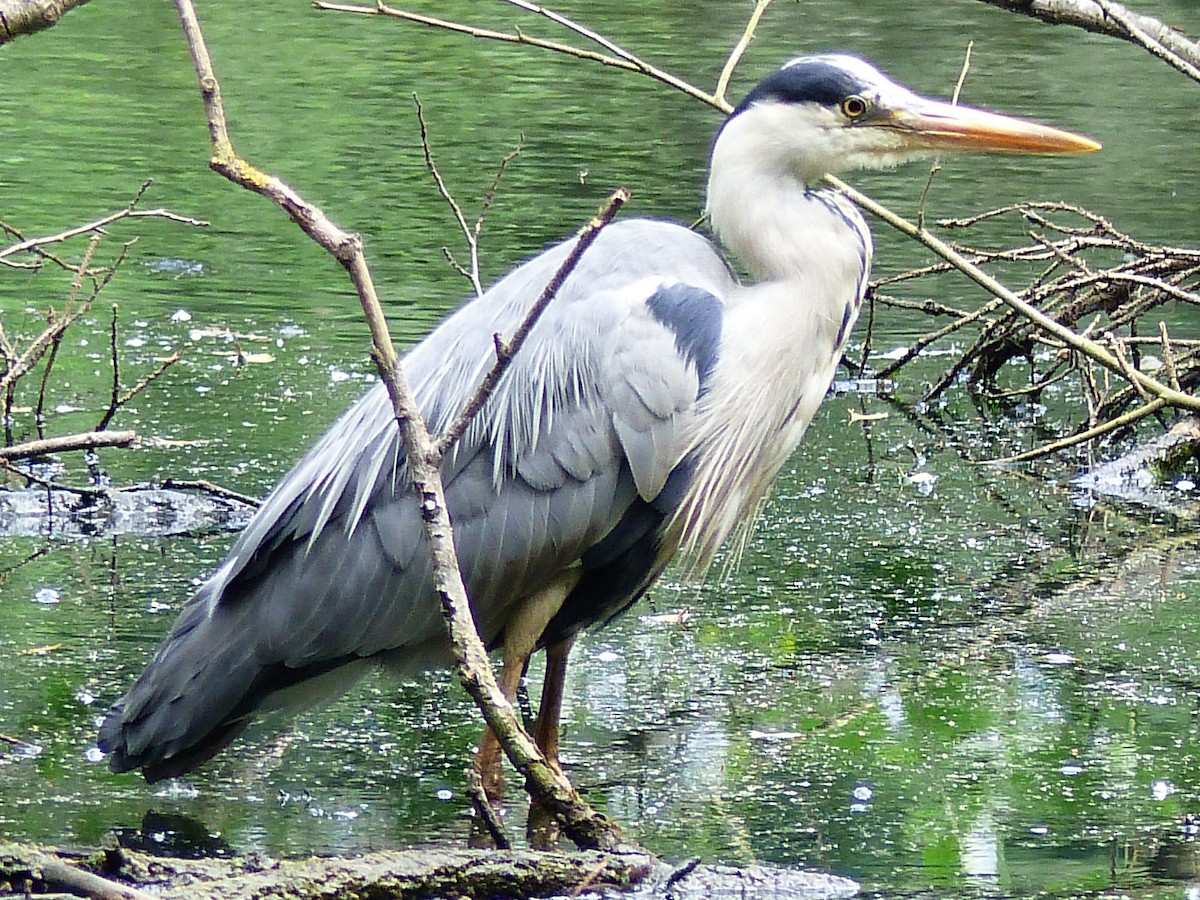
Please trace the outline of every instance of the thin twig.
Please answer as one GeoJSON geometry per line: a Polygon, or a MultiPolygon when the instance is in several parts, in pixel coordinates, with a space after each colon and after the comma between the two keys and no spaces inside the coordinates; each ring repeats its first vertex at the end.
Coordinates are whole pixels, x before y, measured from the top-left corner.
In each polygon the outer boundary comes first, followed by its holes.
{"type": "MultiPolygon", "coordinates": [[[[478,243],[487,217],[498,193],[500,183],[509,165],[520,156],[524,148],[524,136],[520,135],[514,149],[502,157],[494,175],[491,183],[484,193],[479,213],[473,228],[473,232],[475,240],[474,246],[477,254],[478,243]]],[[[475,263],[475,271],[479,270],[478,259],[475,263]]]]}
{"type": "Polygon", "coordinates": [[[371,16],[378,15],[400,19],[475,37],[530,46],[598,63],[602,65],[648,76],[716,108],[729,110],[728,104],[675,76],[619,48],[619,56],[603,54],[562,43],[535,38],[521,32],[509,33],[475,27],[393,8],[381,3],[369,6],[317,1],[313,5],[315,9],[371,16]]]}
{"type": "Polygon", "coordinates": [[[753,11],[750,16],[739,40],[729,55],[718,79],[713,97],[722,102],[728,102],[727,93],[732,76],[737,66],[749,45],[753,39],[759,23],[771,0],[757,0],[753,11]]]}
{"type": "Polygon", "coordinates": [[[599,235],[600,231],[611,222],[621,207],[629,198],[629,192],[623,187],[612,194],[606,204],[581,231],[572,250],[543,290],[511,337],[506,342],[498,334],[495,340],[496,360],[460,413],[437,440],[431,452],[431,460],[438,463],[447,451],[457,443],[492,394],[516,354],[520,350],[532,329],[571,272],[575,269],[583,255],[599,235]]]}
{"type": "Polygon", "coordinates": [[[637,57],[622,48],[614,42],[595,31],[574,21],[567,16],[526,0],[501,0],[504,2],[545,18],[595,43],[603,49],[608,51],[618,58],[635,65],[644,71],[645,67],[637,57]]]}
{"type": "Polygon", "coordinates": [[[1156,413],[1168,406],[1168,401],[1161,397],[1154,399],[1142,406],[1079,433],[1012,456],[995,459],[992,463],[998,465],[1026,462],[1056,453],[1073,446],[1089,442],[1095,439],[1133,424],[1145,417],[1156,413]]]}
{"type": "Polygon", "coordinates": [[[161,483],[162,489],[195,490],[210,494],[224,499],[228,499],[255,508],[261,506],[262,500],[233,490],[204,479],[192,480],[168,478],[161,483]]]}
{"type": "Polygon", "coordinates": [[[1146,276],[1131,272],[1124,272],[1117,269],[1108,269],[1103,271],[1082,275],[1065,280],[1055,286],[1057,291],[1068,291],[1098,283],[1120,282],[1149,287],[1168,295],[1173,299],[1200,306],[1200,294],[1179,288],[1159,278],[1146,276]]]}
{"type": "Polygon", "coordinates": [[[1161,321],[1158,324],[1164,365],[1168,376],[1168,381],[1175,390],[1180,390],[1180,385],[1175,355],[1165,322],[1161,321]]]}
{"type": "Polygon", "coordinates": [[[160,377],[173,365],[181,359],[181,354],[177,352],[161,359],[155,369],[150,372],[119,397],[117,404],[118,408],[122,407],[135,397],[141,393],[160,377]]]}
{"type": "Polygon", "coordinates": [[[110,330],[110,350],[112,374],[110,403],[96,427],[95,431],[103,431],[116,413],[119,405],[120,389],[119,357],[118,344],[118,305],[113,303],[110,330]]]}
{"type": "Polygon", "coordinates": [[[443,251],[453,266],[471,282],[476,296],[482,296],[483,292],[479,269],[477,233],[468,225],[460,207],[447,187],[433,158],[423,106],[418,95],[414,92],[412,96],[415,106],[425,164],[440,194],[447,203],[467,243],[471,262],[469,267],[464,267],[457,263],[447,247],[443,251]]]}
{"type": "MultiPolygon", "coordinates": [[[[936,176],[941,168],[940,157],[935,157],[931,165],[926,181],[919,198],[917,210],[917,223],[920,228],[925,228],[925,212],[928,197],[936,176]]],[[[964,84],[970,68],[970,63],[973,46],[973,39],[967,44],[962,65],[952,94],[951,105],[957,105],[964,84]]]]}
{"type": "MultiPolygon", "coordinates": [[[[47,543],[34,550],[15,562],[0,568],[0,584],[4,583],[11,574],[51,552],[54,545],[47,543]]],[[[0,460],[0,467],[11,469],[10,465],[0,460]]]]}
{"type": "MultiPolygon", "coordinates": [[[[856,378],[862,378],[866,377],[871,354],[874,348],[874,337],[877,306],[874,295],[869,286],[864,298],[867,304],[868,313],[865,328],[865,335],[862,346],[860,359],[857,366],[850,365],[850,371],[854,373],[856,378]]],[[[846,354],[843,354],[843,363],[847,362],[846,354]]]]}
{"type": "Polygon", "coordinates": [[[0,352],[3,356],[6,368],[14,363],[18,356],[17,352],[14,345],[8,337],[1,321],[0,323],[0,352]]]}
{"type": "Polygon", "coordinates": [[[44,438],[45,410],[46,397],[50,382],[50,377],[65,333],[60,331],[52,337],[39,385],[38,394],[34,410],[34,420],[39,438],[44,438]]]}

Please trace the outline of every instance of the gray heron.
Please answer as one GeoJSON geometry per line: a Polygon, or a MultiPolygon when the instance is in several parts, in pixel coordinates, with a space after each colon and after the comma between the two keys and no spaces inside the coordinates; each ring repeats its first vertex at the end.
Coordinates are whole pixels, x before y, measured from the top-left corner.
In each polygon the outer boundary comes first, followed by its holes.
{"type": "MultiPolygon", "coordinates": [[[[921,98],[854,56],[820,55],[793,59],[761,81],[722,124],[712,145],[706,204],[712,230],[749,281],[742,283],[716,244],[682,225],[647,219],[621,220],[604,230],[565,283],[480,415],[442,465],[463,576],[479,631],[490,648],[503,648],[501,687],[511,700],[531,653],[545,648],[547,661],[536,736],[553,760],[557,757],[558,719],[568,654],[580,629],[610,620],[633,604],[677,556],[702,571],[735,530],[745,527],[802,437],[830,384],[866,290],[873,245],[866,222],[848,198],[821,185],[822,175],[888,166],[942,150],[1065,153],[1099,149],[1090,139],[1025,121],[921,98]]],[[[224,749],[262,711],[344,688],[372,666],[407,674],[451,663],[444,622],[434,593],[417,504],[410,487],[387,394],[380,383],[347,411],[273,490],[217,570],[200,586],[140,677],[107,714],[98,739],[114,772],[141,769],[149,782],[186,773],[224,749]]],[[[406,355],[402,363],[433,434],[447,427],[492,363],[494,334],[509,334],[569,252],[571,241],[542,252],[459,309],[406,355]]],[[[487,734],[476,757],[491,792],[500,784],[498,747],[487,734]]]]}

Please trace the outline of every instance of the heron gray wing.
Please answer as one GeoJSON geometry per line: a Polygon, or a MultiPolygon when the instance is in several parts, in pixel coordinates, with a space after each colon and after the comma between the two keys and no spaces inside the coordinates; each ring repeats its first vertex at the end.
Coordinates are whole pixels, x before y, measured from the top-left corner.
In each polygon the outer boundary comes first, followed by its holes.
{"type": "MultiPolygon", "coordinates": [[[[700,390],[701,375],[716,344],[678,308],[693,294],[719,319],[718,293],[730,283],[724,263],[707,242],[682,228],[659,223],[631,222],[607,229],[566,283],[480,415],[443,465],[446,489],[464,574],[483,636],[490,642],[500,637],[508,608],[621,527],[629,507],[659,493],[679,458],[677,429],[700,390]],[[687,282],[669,283],[655,270],[680,270],[680,257],[693,259],[687,282]]],[[[440,610],[431,589],[417,502],[409,485],[386,392],[378,385],[343,416],[274,491],[213,577],[200,589],[151,665],[106,721],[101,738],[116,768],[144,767],[157,778],[192,768],[221,748],[267,698],[370,657],[411,669],[448,661],[440,610]]],[[[406,357],[404,364],[424,413],[435,430],[446,426],[492,362],[492,334],[510,332],[570,249],[563,244],[521,268],[450,318],[406,357]]]]}
{"type": "MultiPolygon", "coordinates": [[[[561,304],[552,305],[466,435],[446,471],[446,491],[464,576],[485,641],[498,639],[510,608],[572,564],[617,526],[637,493],[645,502],[656,498],[682,457],[682,430],[718,351],[722,310],[720,300],[705,288],[647,278],[607,291],[595,271],[585,296],[568,281],[561,304]]],[[[386,652],[399,661],[424,664],[431,653],[444,654],[443,624],[429,591],[419,519],[407,490],[397,490],[396,479],[404,480],[393,429],[388,430],[385,444],[368,455],[390,460],[354,528],[372,527],[387,566],[411,572],[396,603],[372,606],[369,619],[337,619],[343,636],[334,642],[324,633],[309,645],[293,644],[291,665],[322,658],[327,646],[355,646],[362,655],[386,652]]],[[[420,381],[417,389],[436,422],[443,399],[457,390],[455,409],[464,401],[457,375],[437,389],[416,352],[408,363],[420,381]]],[[[436,341],[429,341],[420,352],[439,352],[436,341]]]]}

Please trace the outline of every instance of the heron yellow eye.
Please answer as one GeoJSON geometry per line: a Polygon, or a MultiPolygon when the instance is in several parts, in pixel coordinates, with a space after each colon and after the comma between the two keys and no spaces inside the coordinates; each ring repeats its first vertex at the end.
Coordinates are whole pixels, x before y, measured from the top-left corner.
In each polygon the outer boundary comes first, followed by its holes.
{"type": "Polygon", "coordinates": [[[870,105],[867,99],[858,95],[853,95],[844,99],[841,103],[841,111],[844,116],[851,120],[859,119],[868,112],[870,105]]]}

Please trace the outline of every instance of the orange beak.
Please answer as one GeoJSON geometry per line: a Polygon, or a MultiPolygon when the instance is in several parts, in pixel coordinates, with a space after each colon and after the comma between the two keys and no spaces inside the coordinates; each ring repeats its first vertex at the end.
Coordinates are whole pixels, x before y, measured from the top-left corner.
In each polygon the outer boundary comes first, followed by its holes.
{"type": "Polygon", "coordinates": [[[1011,117],[999,115],[972,108],[914,97],[914,101],[885,113],[874,123],[900,132],[908,145],[915,149],[1056,154],[1097,151],[1102,146],[1092,139],[1062,130],[1011,117]]]}

